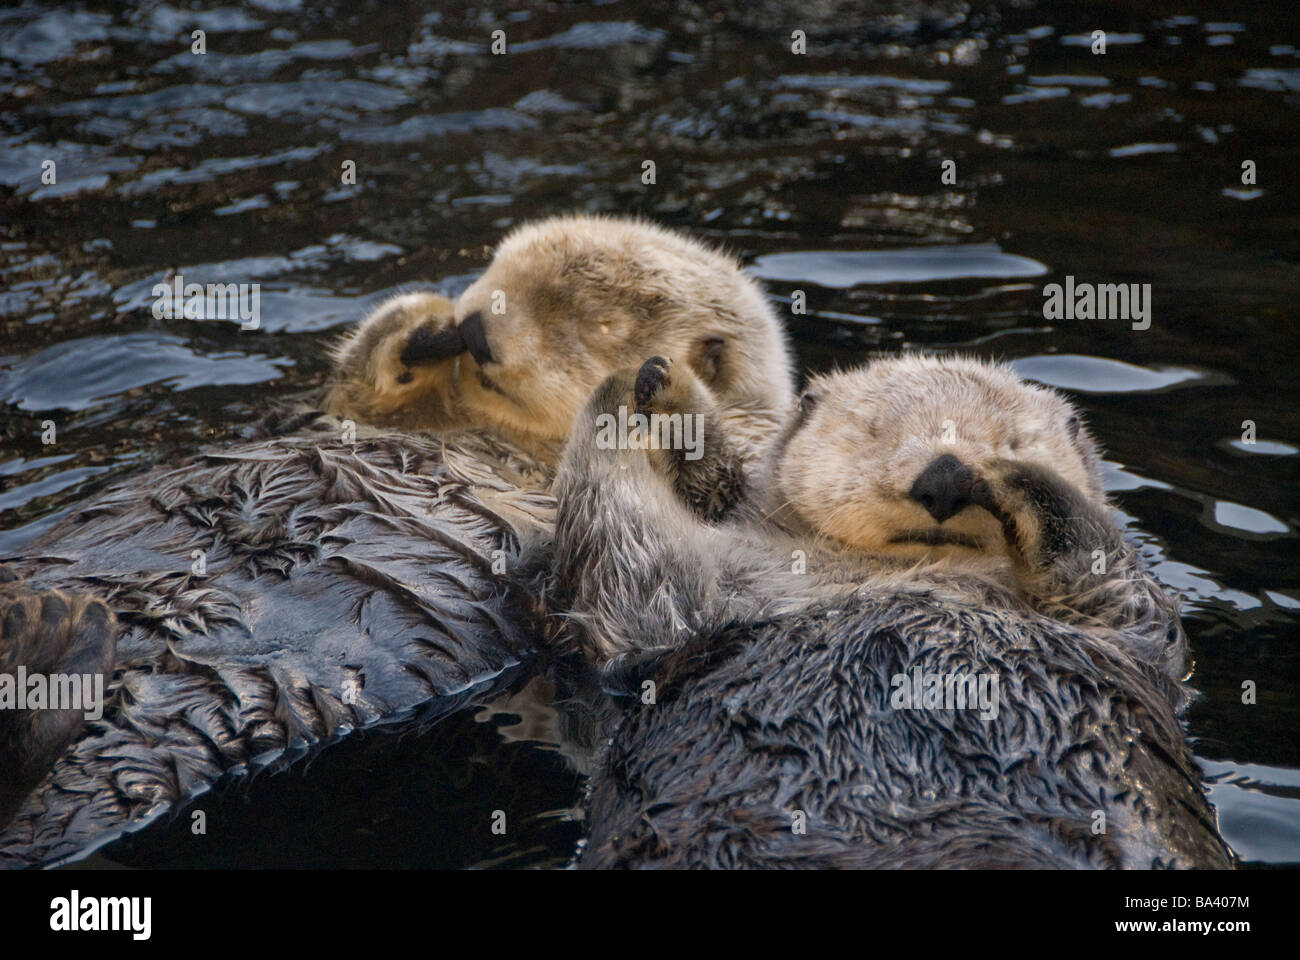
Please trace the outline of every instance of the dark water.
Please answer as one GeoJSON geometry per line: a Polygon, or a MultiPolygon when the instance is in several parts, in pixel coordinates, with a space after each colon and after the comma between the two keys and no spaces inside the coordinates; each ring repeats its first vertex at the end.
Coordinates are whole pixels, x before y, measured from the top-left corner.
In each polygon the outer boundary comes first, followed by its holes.
{"type": "MultiPolygon", "coordinates": [[[[1108,485],[1160,579],[1185,595],[1200,690],[1189,724],[1228,840],[1253,865],[1300,863],[1300,567],[1296,562],[1300,433],[1296,299],[1300,281],[1300,39],[1294,3],[1199,2],[965,4],[955,3],[649,4],[463,6],[380,1],[316,7],[290,0],[206,6],[28,5],[0,11],[0,553],[12,553],[55,517],[132,472],[237,436],[269,403],[321,384],[328,342],[373,302],[409,282],[435,282],[454,296],[479,272],[501,231],[522,220],[573,209],[642,213],[729,245],[785,304],[803,289],[809,313],[789,319],[804,368],[818,369],[909,346],[1011,358],[1023,374],[1063,388],[1083,404],[1108,452],[1108,485]],[[262,328],[152,317],[152,287],[179,270],[188,282],[260,282],[262,328]],[[1043,287],[1071,275],[1081,282],[1151,284],[1151,329],[1136,332],[1127,320],[1044,320],[1043,287]],[[507,55],[486,52],[494,29],[507,32],[507,55]],[[206,30],[207,54],[191,54],[191,30],[206,30]],[[1089,51],[1093,29],[1108,31],[1106,54],[1089,51]],[[794,29],[807,32],[807,54],[790,52],[794,29]],[[41,183],[42,161],[56,161],[56,183],[41,183]],[[340,182],[346,160],[356,162],[356,186],[340,182]],[[1242,184],[1242,162],[1254,161],[1257,183],[1242,184]],[[57,443],[42,444],[43,421],[55,422],[57,443]],[[656,163],[656,184],[640,182],[645,160],[656,163]],[[1244,420],[1255,422],[1258,443],[1242,443],[1244,420]]],[[[418,737],[360,736],[301,768],[204,799],[209,835],[192,837],[187,817],[103,851],[98,865],[541,866],[564,862],[582,828],[571,816],[582,789],[527,706],[459,715],[418,737]],[[493,810],[508,811],[507,836],[490,833],[493,810]]]]}

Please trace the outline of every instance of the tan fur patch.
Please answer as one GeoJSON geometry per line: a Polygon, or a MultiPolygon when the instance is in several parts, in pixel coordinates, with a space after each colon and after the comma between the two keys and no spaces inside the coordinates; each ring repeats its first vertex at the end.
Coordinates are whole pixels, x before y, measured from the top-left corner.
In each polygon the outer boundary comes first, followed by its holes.
{"type": "Polygon", "coordinates": [[[326,402],[328,411],[362,421],[412,429],[490,429],[530,450],[548,456],[564,444],[581,404],[610,373],[658,354],[693,366],[715,394],[724,415],[737,410],[752,428],[747,435],[756,444],[767,438],[793,401],[791,359],[782,327],[758,285],[729,257],[681,234],[634,220],[572,214],[520,227],[503,240],[486,272],[463,293],[452,311],[446,299],[429,294],[407,294],[382,304],[336,351],[336,374],[326,402]],[[481,362],[468,352],[442,363],[405,369],[400,360],[404,344],[419,325],[438,330],[473,316],[482,327],[481,362]]]}

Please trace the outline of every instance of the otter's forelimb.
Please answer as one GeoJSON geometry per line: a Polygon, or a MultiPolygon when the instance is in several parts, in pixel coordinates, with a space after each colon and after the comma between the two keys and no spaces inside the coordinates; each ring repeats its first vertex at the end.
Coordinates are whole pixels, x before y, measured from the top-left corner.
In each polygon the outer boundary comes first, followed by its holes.
{"type": "Polygon", "coordinates": [[[634,388],[636,412],[646,417],[653,443],[649,453],[650,460],[671,484],[679,497],[705,521],[714,522],[723,518],[747,496],[742,455],[728,440],[718,402],[688,365],[675,365],[661,356],[648,359],[637,372],[634,388]]]}
{"type": "Polygon", "coordinates": [[[707,539],[713,529],[701,523],[698,498],[691,504],[690,492],[700,477],[677,456],[678,451],[647,450],[614,435],[609,428],[620,423],[618,410],[640,399],[653,405],[660,391],[642,378],[638,395],[638,371],[630,368],[611,375],[594,393],[579,415],[559,467],[554,489],[557,501],[553,578],[559,608],[566,609],[586,652],[601,664],[624,654],[638,654],[677,646],[691,637],[714,630],[726,616],[734,592],[726,585],[734,579],[724,570],[725,554],[707,539]],[[675,484],[688,492],[684,500],[675,484]]]}
{"type": "Polygon", "coordinates": [[[1132,653],[1180,680],[1184,671],[1186,643],[1180,620],[1178,601],[1147,573],[1136,550],[1124,540],[1108,513],[1051,470],[1034,464],[1004,462],[993,470],[988,480],[976,485],[973,499],[1001,521],[1007,540],[1022,567],[1024,584],[1042,612],[1058,620],[1084,626],[1105,626],[1132,653]]]}

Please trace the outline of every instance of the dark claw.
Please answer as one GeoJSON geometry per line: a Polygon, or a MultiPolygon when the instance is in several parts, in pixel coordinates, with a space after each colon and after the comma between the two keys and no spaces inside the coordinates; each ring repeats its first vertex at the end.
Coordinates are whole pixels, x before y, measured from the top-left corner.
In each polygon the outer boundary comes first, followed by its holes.
{"type": "Polygon", "coordinates": [[[638,371],[634,387],[634,395],[637,412],[645,413],[651,401],[658,392],[670,383],[668,371],[671,363],[661,356],[654,356],[647,360],[638,371]]]}
{"type": "Polygon", "coordinates": [[[435,333],[422,325],[409,338],[400,356],[400,360],[407,368],[422,363],[429,363],[451,358],[466,352],[468,348],[459,327],[449,326],[435,333]]]}
{"type": "Polygon", "coordinates": [[[971,503],[985,509],[996,516],[1001,512],[993,497],[991,488],[986,480],[977,476],[969,488],[968,498],[971,503]]]}
{"type": "Polygon", "coordinates": [[[988,511],[1002,526],[1006,539],[1013,544],[1018,542],[1018,528],[1013,515],[1005,511],[995,498],[989,483],[983,477],[976,477],[970,485],[968,495],[969,502],[988,511]]]}

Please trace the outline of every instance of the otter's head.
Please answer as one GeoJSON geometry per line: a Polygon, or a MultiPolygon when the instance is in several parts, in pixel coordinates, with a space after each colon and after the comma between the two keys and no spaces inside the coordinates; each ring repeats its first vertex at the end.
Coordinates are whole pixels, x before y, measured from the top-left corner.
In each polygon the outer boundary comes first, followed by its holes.
{"type": "Polygon", "coordinates": [[[454,306],[447,298],[427,291],[396,295],[379,306],[335,348],[333,376],[324,405],[329,412],[377,425],[391,425],[410,429],[431,428],[447,425],[452,403],[449,389],[456,358],[463,350],[460,332],[453,326],[454,306]]]}
{"type": "Polygon", "coordinates": [[[661,355],[690,365],[724,405],[744,403],[778,412],[793,402],[789,355],[782,329],[756,284],[742,273],[735,261],[701,244],[660,227],[631,220],[578,215],[554,218],[514,230],[501,244],[486,272],[460,296],[454,312],[467,349],[456,391],[467,417],[496,424],[508,430],[563,444],[585,399],[608,375],[645,356],[661,355]]]}
{"type": "Polygon", "coordinates": [[[994,461],[1020,461],[1048,467],[1097,502],[1104,502],[1097,452],[1076,409],[1054,391],[1021,381],[1008,367],[966,358],[911,355],[877,361],[866,367],[814,377],[771,457],[773,492],[798,525],[849,547],[908,558],[968,557],[976,553],[1005,554],[1003,529],[993,515],[970,501],[972,485],[994,461]]]}

